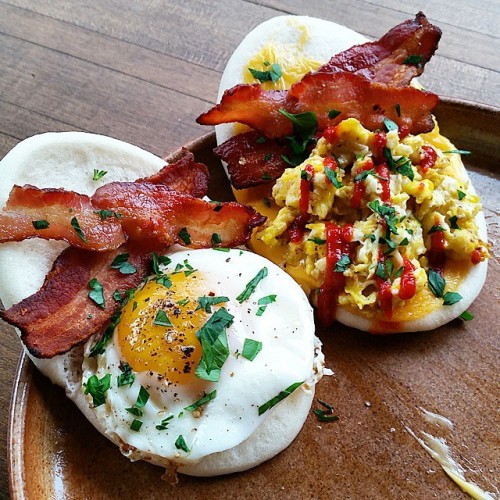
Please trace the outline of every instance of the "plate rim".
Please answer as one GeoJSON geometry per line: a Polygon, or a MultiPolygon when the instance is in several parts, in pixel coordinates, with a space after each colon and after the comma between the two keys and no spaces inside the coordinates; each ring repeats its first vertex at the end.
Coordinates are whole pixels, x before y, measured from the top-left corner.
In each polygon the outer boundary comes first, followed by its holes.
{"type": "MultiPolygon", "coordinates": [[[[7,450],[7,463],[9,492],[11,500],[28,500],[26,489],[24,460],[25,432],[25,420],[30,388],[32,383],[35,368],[24,348],[19,357],[14,378],[8,415],[7,450]]],[[[458,107],[483,112],[500,119],[500,107],[462,99],[446,97],[441,97],[439,103],[451,107],[458,107]]],[[[164,154],[163,158],[167,161],[175,160],[185,148],[194,153],[215,143],[215,131],[213,130],[190,141],[173,151],[164,154]]]]}

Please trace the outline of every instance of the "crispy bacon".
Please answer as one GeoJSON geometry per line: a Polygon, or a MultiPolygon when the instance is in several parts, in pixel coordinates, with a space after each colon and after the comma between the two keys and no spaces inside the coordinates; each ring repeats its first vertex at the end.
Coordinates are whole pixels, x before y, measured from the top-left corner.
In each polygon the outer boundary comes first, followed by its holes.
{"type": "Polygon", "coordinates": [[[436,51],[441,35],[441,30],[429,22],[423,13],[419,11],[414,20],[408,20],[396,26],[390,30],[379,40],[352,47],[332,57],[329,62],[319,68],[318,72],[353,72],[360,74],[373,81],[390,84],[392,86],[407,86],[413,78],[422,74],[425,65],[436,51]]]}
{"type": "Polygon", "coordinates": [[[101,250],[105,241],[105,249],[117,248],[125,242],[126,238],[119,221],[116,217],[109,217],[104,220],[97,214],[88,196],[61,189],[40,189],[29,185],[23,187],[14,186],[10,194],[5,208],[0,213],[0,242],[17,241],[37,237],[48,239],[64,240],[73,246],[93,250],[101,250]],[[48,227],[43,229],[36,229],[37,224],[42,224],[48,221],[48,227]]]}
{"type": "Polygon", "coordinates": [[[182,154],[178,160],[172,164],[168,164],[157,173],[148,177],[138,179],[134,182],[146,182],[154,184],[163,184],[178,192],[189,194],[195,197],[200,198],[206,195],[208,190],[209,173],[207,168],[204,164],[196,162],[192,153],[183,147],[182,154]]]}
{"type": "Polygon", "coordinates": [[[237,189],[241,189],[277,179],[289,165],[283,160],[282,155],[290,154],[288,146],[273,139],[266,139],[258,131],[251,131],[234,136],[214,149],[214,153],[222,160],[227,163],[232,185],[237,189]]]}
{"type": "Polygon", "coordinates": [[[116,289],[120,294],[139,285],[149,271],[151,256],[131,244],[127,244],[114,251],[96,253],[70,247],[61,253],[55,261],[40,290],[5,311],[0,312],[1,318],[21,330],[21,338],[31,354],[37,357],[48,358],[64,353],[102,330],[108,323],[110,318],[117,310],[120,304],[112,297],[116,289]],[[137,268],[134,274],[121,274],[119,270],[110,267],[115,257],[123,253],[129,253],[128,262],[137,268]],[[89,299],[89,283],[94,277],[103,285],[104,309],[89,299]]]}
{"type": "Polygon", "coordinates": [[[231,202],[227,203],[213,203],[176,192],[165,186],[146,183],[109,183],[96,191],[92,198],[93,205],[97,207],[112,207],[122,215],[120,219],[123,229],[130,239],[140,241],[143,246],[154,249],[169,246],[174,243],[178,243],[197,248],[211,246],[213,233],[220,235],[222,246],[235,246],[245,243],[250,236],[253,228],[263,223],[266,219],[250,207],[231,202]]]}

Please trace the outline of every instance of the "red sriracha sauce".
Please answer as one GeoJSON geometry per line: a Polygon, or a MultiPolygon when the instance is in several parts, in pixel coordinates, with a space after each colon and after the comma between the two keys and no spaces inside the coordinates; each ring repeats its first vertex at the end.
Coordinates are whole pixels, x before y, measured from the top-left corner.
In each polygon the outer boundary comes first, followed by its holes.
{"type": "Polygon", "coordinates": [[[305,168],[305,176],[303,176],[303,171],[301,172],[300,193],[299,208],[302,213],[307,213],[309,208],[310,196],[312,185],[312,181],[314,174],[314,169],[311,164],[307,164],[305,168]]]}
{"type": "Polygon", "coordinates": [[[471,263],[475,265],[479,264],[481,262],[482,258],[482,252],[480,248],[476,248],[471,254],[471,263]]]}
{"type": "Polygon", "coordinates": [[[342,255],[351,255],[350,241],[352,241],[353,229],[353,224],[347,224],[343,226],[338,226],[331,222],[325,223],[326,239],[326,268],[324,281],[319,291],[318,300],[318,317],[322,325],[327,326],[331,325],[335,319],[335,313],[338,295],[344,289],[345,283],[345,275],[341,272],[335,272],[335,266],[342,257],[342,255]]]}
{"type": "MultiPolygon", "coordinates": [[[[354,183],[354,188],[351,200],[351,206],[356,209],[360,207],[363,196],[365,195],[366,187],[365,183],[363,178],[363,180],[356,180],[354,183]]],[[[362,166],[356,171],[356,175],[360,174],[361,172],[370,170],[374,168],[373,161],[369,157],[362,166]]]]}
{"type": "Polygon", "coordinates": [[[376,172],[379,177],[379,181],[382,187],[381,199],[384,204],[390,203],[390,171],[388,167],[385,163],[382,163],[376,167],[376,172]]]}
{"type": "Polygon", "coordinates": [[[305,232],[305,227],[309,219],[309,215],[306,213],[302,213],[292,222],[288,229],[288,233],[289,239],[291,243],[298,243],[302,242],[305,232]]]}
{"type": "Polygon", "coordinates": [[[400,299],[405,300],[409,300],[415,295],[416,291],[416,282],[414,272],[415,268],[409,259],[405,257],[403,260],[403,271],[401,275],[400,282],[400,287],[398,295],[400,299]]]}
{"type": "MultiPolygon", "coordinates": [[[[333,156],[329,156],[325,158],[324,159],[324,165],[325,169],[328,168],[329,168],[334,171],[338,170],[338,164],[336,160],[333,156]]],[[[327,182],[331,183],[331,182],[327,177],[327,182]]]]}
{"type": "Polygon", "coordinates": [[[429,169],[434,167],[437,157],[437,153],[432,147],[428,146],[422,146],[423,157],[420,162],[420,167],[423,173],[427,173],[429,169]]]}
{"type": "Polygon", "coordinates": [[[335,126],[331,127],[327,127],[323,132],[323,136],[328,143],[332,144],[338,140],[338,126],[335,126]]]}
{"type": "MultiPolygon", "coordinates": [[[[387,319],[391,319],[392,315],[393,304],[393,300],[391,288],[391,283],[390,279],[385,280],[375,274],[375,277],[378,289],[378,299],[380,307],[384,314],[387,319]]],[[[385,270],[385,265],[386,257],[381,250],[379,253],[379,263],[383,265],[385,270]]]]}
{"type": "Polygon", "coordinates": [[[377,162],[382,162],[384,158],[383,151],[384,147],[386,147],[387,139],[385,132],[380,131],[375,133],[375,136],[373,144],[373,153],[375,158],[377,162]]]}
{"type": "Polygon", "coordinates": [[[431,244],[428,256],[429,267],[435,271],[442,275],[444,271],[445,257],[445,240],[444,231],[439,230],[434,232],[430,235],[431,240],[431,244]]]}

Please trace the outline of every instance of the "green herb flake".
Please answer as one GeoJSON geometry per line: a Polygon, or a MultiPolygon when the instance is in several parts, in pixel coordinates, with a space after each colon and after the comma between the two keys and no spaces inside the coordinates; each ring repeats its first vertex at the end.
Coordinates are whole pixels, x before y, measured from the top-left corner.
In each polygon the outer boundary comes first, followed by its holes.
{"type": "Polygon", "coordinates": [[[429,230],[427,234],[431,234],[435,232],[444,231],[446,231],[447,230],[443,227],[439,225],[433,225],[429,230]]]}
{"type": "Polygon", "coordinates": [[[163,286],[168,289],[171,288],[172,284],[172,282],[170,278],[166,275],[161,275],[163,276],[160,276],[155,279],[155,282],[163,286]]]}
{"type": "Polygon", "coordinates": [[[88,295],[88,296],[93,302],[99,306],[104,309],[105,307],[105,302],[103,285],[96,279],[98,278],[94,278],[89,281],[88,285],[91,290],[88,295]]]}
{"type": "Polygon", "coordinates": [[[257,316],[262,316],[266,309],[268,305],[276,301],[276,297],[275,293],[270,295],[266,296],[259,299],[258,302],[259,307],[256,313],[257,316]]]}
{"type": "Polygon", "coordinates": [[[123,298],[119,290],[118,289],[114,289],[116,290],[113,292],[112,298],[117,302],[122,302],[123,298]]]}
{"type": "Polygon", "coordinates": [[[143,424],[142,420],[134,419],[131,424],[130,427],[130,429],[136,432],[139,432],[143,424]]]}
{"type": "Polygon", "coordinates": [[[261,177],[262,180],[267,181],[271,181],[273,179],[271,175],[266,171],[264,171],[263,175],[261,177]]]}
{"type": "Polygon", "coordinates": [[[468,311],[464,311],[459,317],[463,320],[466,321],[470,321],[474,319],[474,315],[468,311]]]}
{"type": "Polygon", "coordinates": [[[279,112],[291,120],[293,125],[293,136],[288,136],[287,139],[292,152],[291,156],[282,156],[283,160],[293,166],[296,166],[300,164],[309,156],[308,147],[316,142],[315,136],[318,126],[318,121],[316,115],[312,112],[306,112],[295,114],[289,113],[284,109],[280,107],[279,112]]]}
{"type": "Polygon", "coordinates": [[[167,429],[170,422],[174,417],[174,415],[170,415],[164,419],[162,419],[160,424],[158,425],[156,425],[156,429],[160,431],[166,430],[167,429]]]}
{"type": "Polygon", "coordinates": [[[324,422],[331,422],[339,420],[338,416],[333,414],[335,408],[330,404],[324,401],[318,399],[318,403],[326,409],[314,409],[313,412],[315,414],[319,421],[324,422]]]}
{"type": "Polygon", "coordinates": [[[394,276],[394,279],[396,279],[400,277],[404,271],[405,268],[403,266],[399,268],[396,272],[394,276]]]}
{"type": "Polygon", "coordinates": [[[183,436],[181,435],[179,435],[175,442],[175,446],[176,448],[185,452],[189,454],[190,450],[183,436]]]}
{"type": "Polygon", "coordinates": [[[302,380],[301,382],[297,382],[291,385],[283,391],[282,391],[276,396],[271,399],[262,405],[258,407],[258,412],[259,416],[260,416],[270,409],[276,405],[295,391],[299,387],[304,383],[302,380]]]}
{"type": "Polygon", "coordinates": [[[215,390],[214,390],[208,394],[205,395],[194,403],[184,408],[184,410],[191,411],[191,412],[204,405],[213,400],[216,396],[217,391],[215,390]]]}
{"type": "Polygon", "coordinates": [[[421,67],[422,63],[422,56],[420,55],[410,55],[403,60],[403,64],[408,65],[416,65],[419,67],[421,67]]]}
{"type": "Polygon", "coordinates": [[[113,261],[110,266],[111,268],[118,269],[120,273],[126,275],[133,274],[138,270],[135,266],[128,262],[129,255],[127,252],[122,254],[118,254],[113,261]]]}
{"type": "Polygon", "coordinates": [[[185,299],[179,300],[177,303],[178,305],[183,306],[187,305],[190,301],[190,299],[186,298],[185,299]]]}
{"type": "Polygon", "coordinates": [[[99,180],[104,177],[107,173],[107,171],[103,170],[93,169],[93,175],[92,180],[96,181],[99,180]]]}
{"type": "Polygon", "coordinates": [[[151,255],[152,259],[152,269],[154,274],[158,275],[162,275],[163,273],[160,269],[160,265],[168,266],[171,262],[171,260],[169,257],[157,254],[153,252],[151,255]]]}
{"type": "Polygon", "coordinates": [[[79,224],[77,217],[73,217],[71,220],[71,225],[83,243],[87,243],[86,237],[85,236],[79,224]]]}
{"type": "Polygon", "coordinates": [[[272,157],[272,153],[266,153],[264,157],[264,162],[268,162],[272,157]]]}
{"type": "Polygon", "coordinates": [[[467,155],[471,155],[472,153],[473,152],[466,150],[462,150],[457,149],[453,150],[443,151],[444,154],[454,154],[467,155]]]}
{"type": "Polygon", "coordinates": [[[376,240],[376,238],[375,234],[366,234],[365,233],[364,238],[371,240],[373,242],[377,241],[376,240]]]}
{"type": "Polygon", "coordinates": [[[178,235],[182,242],[186,245],[187,245],[191,244],[191,238],[189,233],[186,227],[184,227],[179,231],[178,235]]]}
{"type": "Polygon", "coordinates": [[[445,281],[443,277],[437,272],[431,268],[428,272],[428,286],[431,291],[435,297],[439,298],[443,297],[444,290],[445,286],[445,281]]]}
{"type": "Polygon", "coordinates": [[[385,118],[383,121],[386,128],[388,132],[393,131],[398,131],[399,129],[397,124],[393,121],[388,118],[385,118]]]}
{"type": "Polygon", "coordinates": [[[135,375],[132,371],[131,366],[126,362],[120,362],[119,368],[122,373],[117,376],[117,383],[118,387],[127,386],[125,385],[131,386],[135,380],[135,375]]]}
{"type": "Polygon", "coordinates": [[[266,143],[266,138],[263,136],[261,136],[257,138],[256,141],[257,144],[261,144],[266,143]]]}
{"type": "Polygon", "coordinates": [[[409,244],[409,241],[407,237],[405,237],[399,244],[399,246],[405,246],[409,244]]]}
{"type": "Polygon", "coordinates": [[[211,246],[214,247],[215,247],[222,244],[222,240],[220,234],[216,233],[213,233],[211,237],[211,246]]]}
{"type": "Polygon", "coordinates": [[[226,328],[232,324],[234,318],[224,307],[220,307],[196,333],[197,337],[200,341],[202,349],[202,357],[195,371],[195,375],[199,378],[215,382],[219,381],[221,368],[229,355],[228,340],[227,342],[226,328]]]}
{"type": "Polygon", "coordinates": [[[390,232],[396,235],[399,235],[396,226],[396,215],[394,207],[387,205],[380,204],[380,200],[374,200],[370,202],[369,201],[368,206],[373,212],[377,213],[380,217],[384,219],[390,232]]]}
{"type": "Polygon", "coordinates": [[[453,229],[460,229],[460,228],[457,222],[458,221],[458,217],[455,215],[449,218],[450,227],[453,229]]]}
{"type": "Polygon", "coordinates": [[[36,230],[41,230],[49,228],[49,222],[46,220],[35,220],[31,222],[33,226],[36,230]]]}
{"type": "Polygon", "coordinates": [[[463,298],[459,293],[455,292],[446,292],[443,296],[443,305],[452,305],[459,302],[463,298]]]}
{"type": "Polygon", "coordinates": [[[466,193],[460,190],[457,190],[457,192],[458,200],[461,201],[466,197],[466,193]]]}
{"type": "Polygon", "coordinates": [[[268,208],[272,207],[271,206],[271,202],[269,198],[270,197],[264,197],[262,201],[264,205],[268,208]]]}
{"type": "Polygon", "coordinates": [[[228,302],[229,298],[225,296],[200,296],[198,299],[198,305],[196,309],[197,310],[201,309],[208,313],[212,313],[211,306],[223,303],[228,302]]]}
{"type": "Polygon", "coordinates": [[[256,275],[246,286],[243,292],[238,295],[235,299],[240,303],[241,303],[248,299],[255,290],[259,282],[265,278],[268,274],[268,269],[264,266],[256,275]]]}
{"type": "Polygon", "coordinates": [[[114,214],[114,212],[110,210],[102,209],[103,210],[93,211],[100,216],[101,220],[105,220],[108,218],[112,217],[114,214]]]}
{"type": "Polygon", "coordinates": [[[314,237],[312,238],[308,238],[307,241],[311,241],[315,243],[317,245],[323,245],[326,243],[326,239],[323,239],[318,237],[314,237]]]}
{"type": "Polygon", "coordinates": [[[401,117],[401,111],[400,104],[398,103],[395,104],[395,109],[398,116],[399,117],[401,117]]]}
{"type": "Polygon", "coordinates": [[[110,318],[111,322],[105,330],[102,336],[96,344],[90,349],[89,357],[94,357],[103,354],[105,351],[105,347],[106,345],[112,337],[116,326],[119,322],[120,318],[119,314],[115,314],[110,318]]]}
{"type": "Polygon", "coordinates": [[[247,338],[245,338],[241,355],[248,360],[253,361],[258,354],[262,349],[262,342],[247,338]]]}
{"type": "Polygon", "coordinates": [[[334,119],[340,115],[341,113],[342,112],[337,110],[331,109],[328,113],[328,118],[330,119],[334,119]]]}
{"type": "Polygon", "coordinates": [[[351,260],[348,254],[342,254],[340,259],[336,262],[334,269],[334,272],[344,273],[347,270],[351,263],[351,260]]]}
{"type": "Polygon", "coordinates": [[[269,63],[264,65],[270,68],[266,71],[262,71],[251,68],[248,68],[254,78],[258,80],[262,83],[269,81],[276,83],[277,80],[282,77],[282,71],[280,65],[274,62],[271,66],[269,63]]]}
{"type": "Polygon", "coordinates": [[[100,406],[105,403],[105,395],[107,391],[111,385],[111,374],[108,373],[100,379],[96,375],[92,375],[83,385],[85,388],[84,395],[91,394],[93,401],[93,406],[96,407],[100,406]]]}
{"type": "Polygon", "coordinates": [[[328,180],[338,189],[342,188],[345,185],[339,180],[338,176],[338,172],[328,167],[326,167],[324,171],[325,174],[328,180]]]}
{"type": "Polygon", "coordinates": [[[223,205],[222,204],[221,202],[217,201],[212,201],[211,199],[210,203],[214,205],[213,211],[217,212],[221,210],[223,205]]]}
{"type": "Polygon", "coordinates": [[[158,310],[154,320],[153,324],[158,326],[171,327],[173,326],[166,313],[164,310],[158,310]]]}

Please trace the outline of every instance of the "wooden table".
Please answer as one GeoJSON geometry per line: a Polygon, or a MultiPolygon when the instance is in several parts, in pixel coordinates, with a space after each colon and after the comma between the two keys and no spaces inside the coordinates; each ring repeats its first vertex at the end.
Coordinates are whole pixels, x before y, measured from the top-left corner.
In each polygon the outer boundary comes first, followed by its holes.
{"type": "MultiPolygon", "coordinates": [[[[45,131],[80,130],[109,135],[132,143],[161,155],[209,131],[195,123],[195,118],[215,101],[220,75],[228,58],[248,30],[266,19],[285,13],[313,15],[343,24],[369,37],[379,37],[390,28],[421,10],[444,31],[438,53],[427,67],[422,83],[437,94],[500,106],[500,46],[499,39],[500,5],[498,0],[443,0],[435,3],[428,0],[400,2],[395,0],[340,0],[325,2],[294,0],[262,0],[248,1],[226,0],[129,2],[124,0],[107,0],[84,2],[41,0],[0,0],[0,159],[21,139],[45,131]]],[[[6,461],[6,442],[9,402],[21,345],[10,329],[0,324],[0,498],[9,495],[6,461]]]]}

